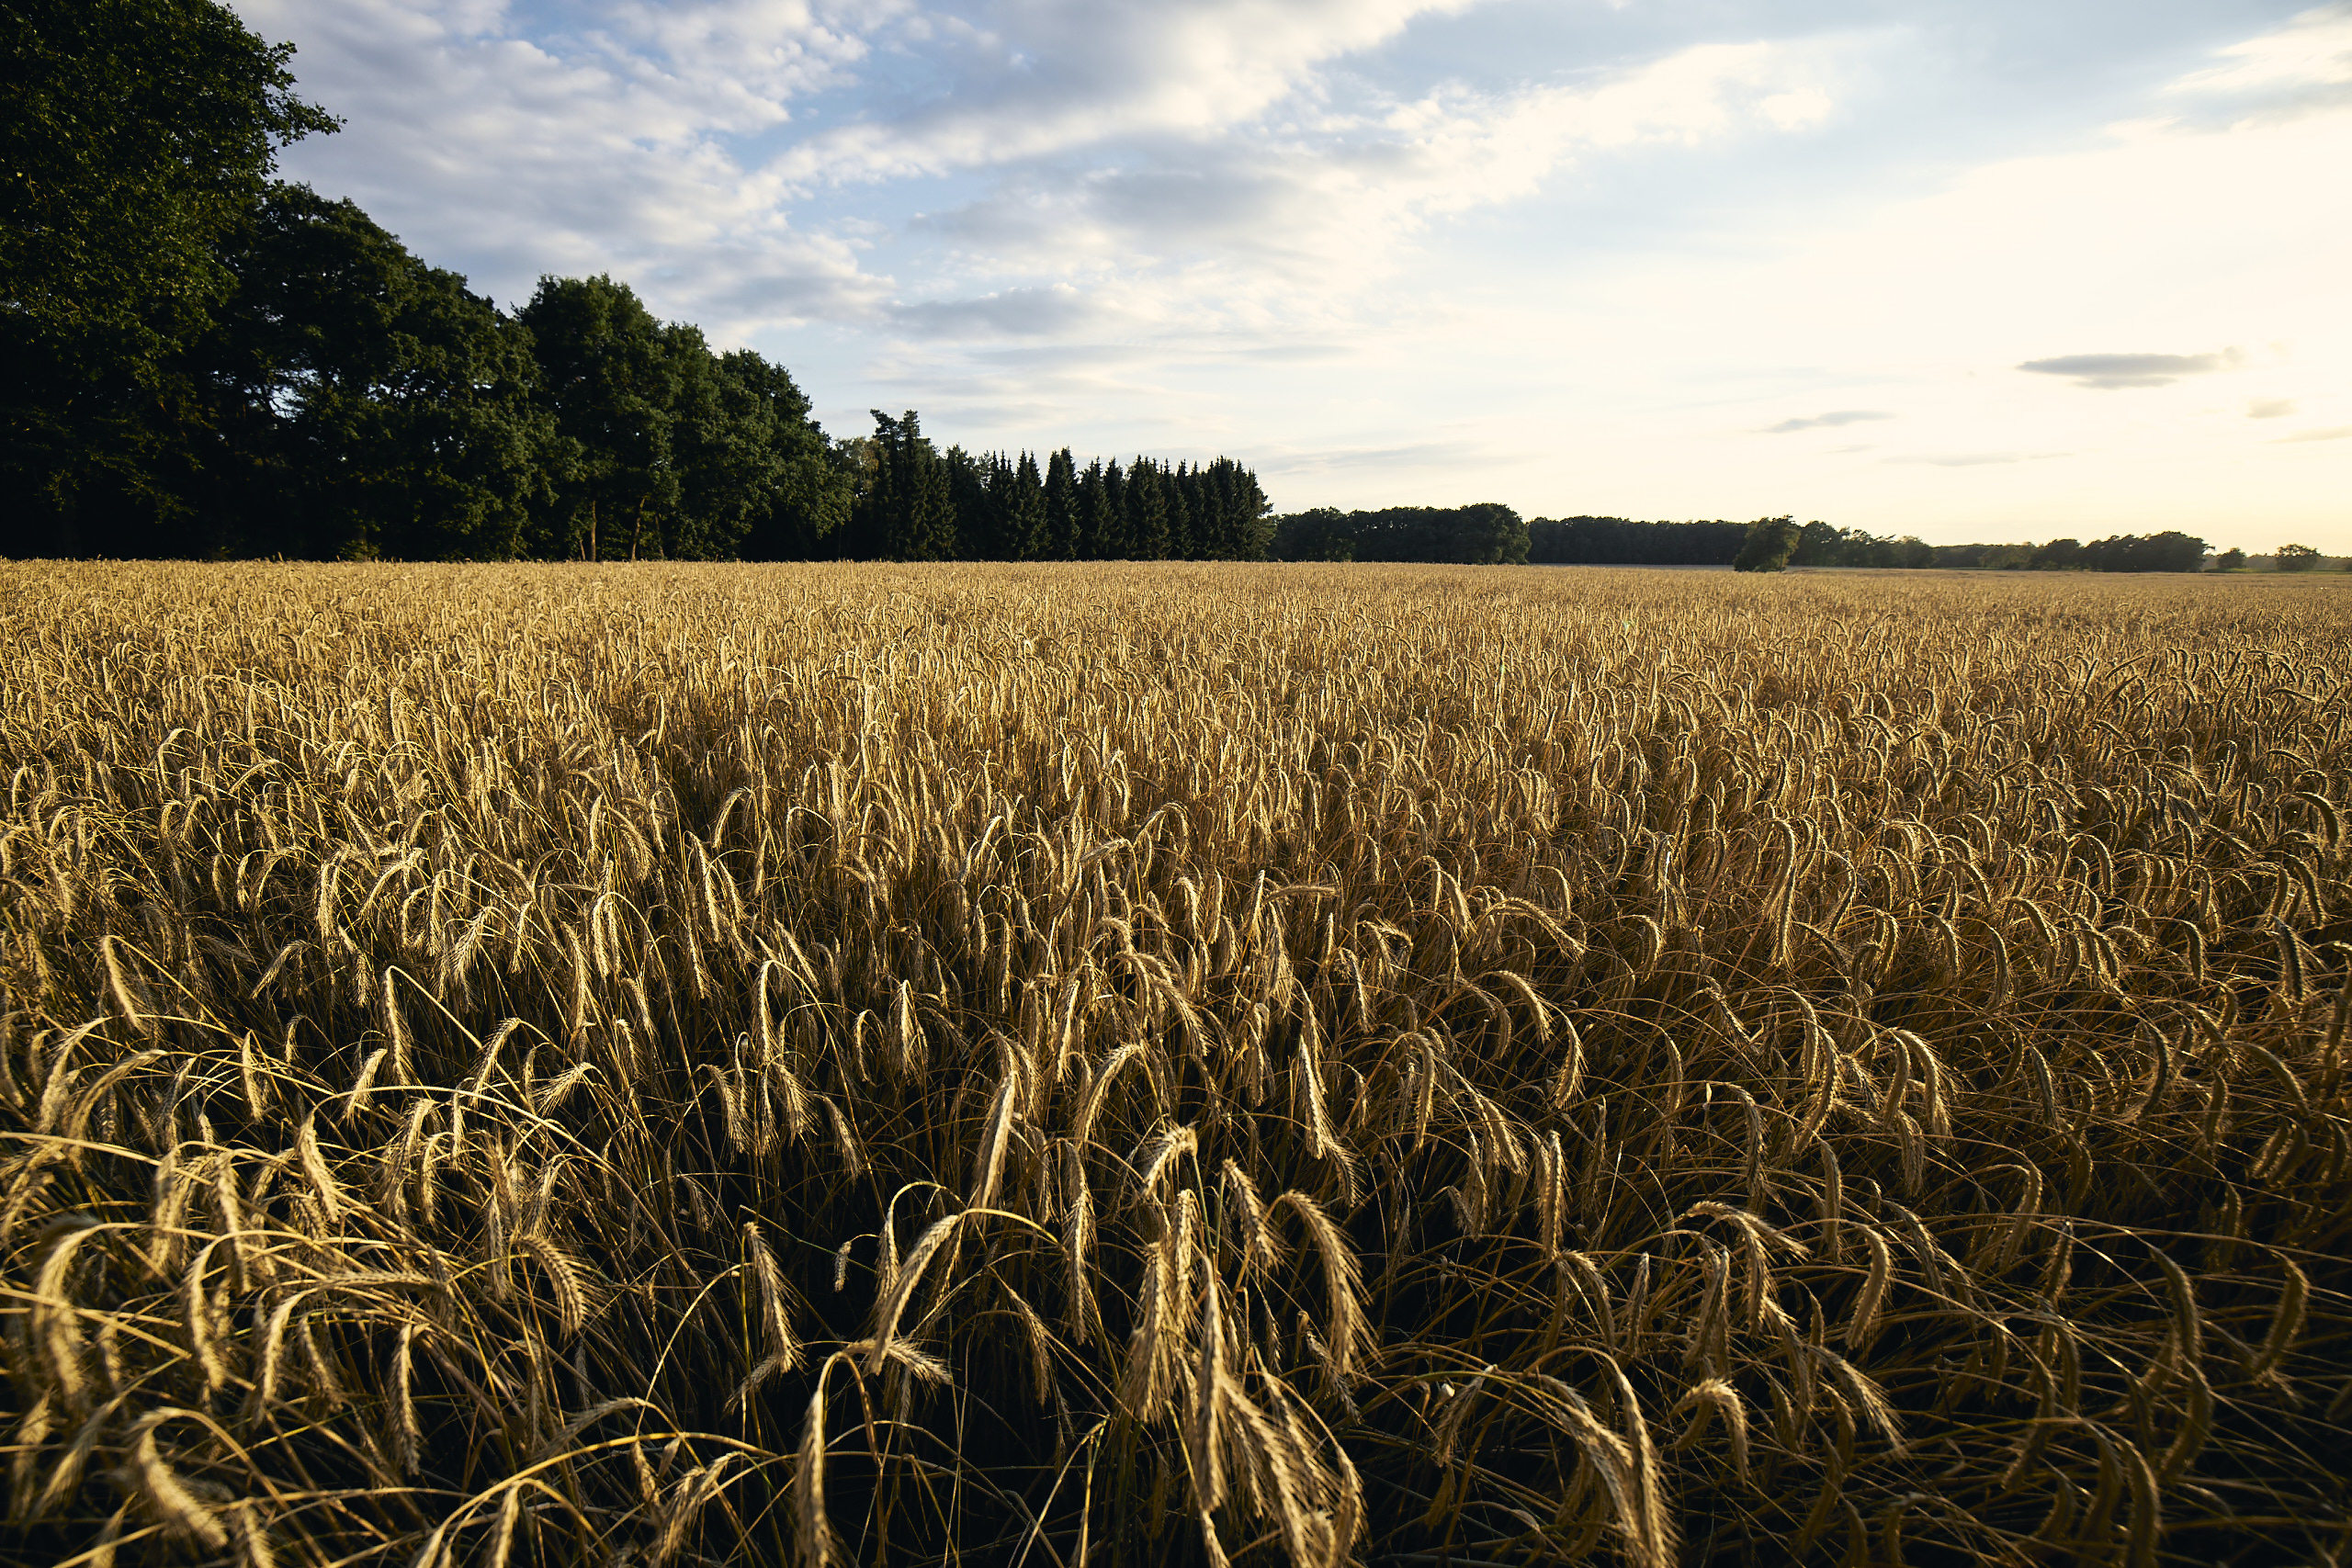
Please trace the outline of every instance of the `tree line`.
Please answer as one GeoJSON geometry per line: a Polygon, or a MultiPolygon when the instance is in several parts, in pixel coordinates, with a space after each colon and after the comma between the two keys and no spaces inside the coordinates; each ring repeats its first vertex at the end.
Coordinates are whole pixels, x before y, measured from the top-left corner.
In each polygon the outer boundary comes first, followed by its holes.
{"type": "Polygon", "coordinates": [[[1536,518],[1528,525],[1530,562],[1540,564],[1690,566],[1728,566],[1737,555],[1749,529],[1749,524],[1721,521],[1640,522],[1616,517],[1579,515],[1562,519],[1536,518]]]}
{"type": "Polygon", "coordinates": [[[2174,530],[2147,535],[2119,535],[2088,543],[2063,537],[2041,543],[1929,545],[1915,536],[1887,537],[1855,529],[1841,529],[1818,521],[1804,525],[1790,564],[1797,566],[2126,572],[2193,572],[2202,570],[2209,547],[2204,540],[2174,530]]]}
{"type": "Polygon", "coordinates": [[[1585,515],[1524,521],[1509,506],[1487,503],[1452,508],[1406,507],[1349,512],[1325,508],[1274,518],[1272,554],[1276,559],[1295,560],[1726,567],[1768,570],[1804,567],[2132,571],[2194,571],[2203,569],[2206,542],[2177,532],[2116,536],[2087,543],[2064,537],[2045,544],[1933,546],[1914,536],[1890,537],[1816,521],[1800,525],[1786,515],[1744,523],[1719,520],[1674,522],[1585,515]]]}
{"type": "Polygon", "coordinates": [[[1931,545],[1915,536],[1886,536],[1815,521],[1800,525],[1787,516],[1745,524],[1719,521],[1640,522],[1612,517],[1577,516],[1529,522],[1530,560],[1536,563],[1674,566],[1735,566],[1746,552],[1752,562],[1771,562],[1760,570],[1798,567],[2191,572],[2202,570],[2209,547],[2204,540],[2177,531],[2116,536],[2088,543],[2064,537],[2043,543],[1931,545]]]}
{"type": "Polygon", "coordinates": [[[747,349],[716,351],[695,325],[659,321],[628,285],[607,276],[542,279],[529,302],[510,313],[415,255],[354,204],[272,178],[278,151],[338,122],[295,96],[288,45],[266,45],[214,0],[28,1],[0,6],[0,62],[11,83],[10,115],[0,118],[0,554],[444,559],[779,558],[876,555],[913,559],[1262,558],[1272,536],[1256,476],[1237,462],[1079,461],[1067,446],[1046,457],[937,450],[912,412],[876,415],[873,434],[830,440],[788,370],[747,349]]]}
{"type": "MultiPolygon", "coordinates": [[[[2250,556],[2244,548],[2233,547],[2214,558],[2214,570],[2229,572],[2256,570],[2256,562],[2262,562],[2271,570],[2282,573],[2301,573],[2320,570],[2330,558],[2315,547],[2298,543],[2287,543],[2279,546],[2267,557],[2250,556]]],[[[2352,557],[2339,558],[2338,565],[2342,570],[2352,570],[2352,557]]]]}
{"type": "Polygon", "coordinates": [[[1095,459],[1081,469],[1069,446],[1051,453],[1042,471],[1034,455],[974,454],[954,446],[942,453],[922,432],[915,411],[894,417],[875,410],[876,433],[838,445],[834,456],[853,488],[848,525],[824,553],[913,560],[1263,559],[1272,536],[1267,501],[1252,471],[1227,457],[1202,465],[1165,463],[1140,456],[1126,465],[1095,459]]]}
{"type": "Polygon", "coordinates": [[[1523,563],[1529,560],[1529,527],[1512,508],[1498,503],[1477,503],[1453,508],[1405,507],[1344,512],[1329,507],[1288,514],[1273,520],[1272,553],[1275,559],[1297,561],[1428,562],[1478,565],[1523,563]]]}

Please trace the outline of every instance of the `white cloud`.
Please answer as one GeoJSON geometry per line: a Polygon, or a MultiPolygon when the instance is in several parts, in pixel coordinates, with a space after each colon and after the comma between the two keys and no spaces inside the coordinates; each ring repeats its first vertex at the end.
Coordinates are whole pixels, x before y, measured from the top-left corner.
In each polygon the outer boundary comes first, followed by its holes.
{"type": "Polygon", "coordinates": [[[1526,461],[1526,454],[1503,451],[1487,443],[1465,438],[1379,446],[1362,446],[1300,449],[1276,447],[1257,459],[1258,469],[1266,476],[1322,476],[1337,471],[1358,472],[1428,468],[1431,463],[1453,467],[1474,465],[1487,471],[1526,461]]]}
{"type": "Polygon", "coordinates": [[[552,31],[494,0],[240,0],[246,19],[268,36],[297,35],[304,88],[350,119],[349,132],[296,148],[288,171],[357,199],[424,254],[463,257],[482,288],[517,299],[540,272],[617,271],[669,313],[696,316],[723,338],[821,319],[955,338],[1164,329],[1180,321],[1252,330],[1343,329],[1354,313],[1348,296],[1393,273],[1411,237],[1451,214],[1525,199],[1577,156],[1807,130],[1830,113],[1832,75],[1825,51],[1760,43],[1703,44],[1631,68],[1484,93],[1442,83],[1398,101],[1332,74],[1336,63],[1464,0],[1008,0],[966,18],[894,5],[831,8],[805,0],[598,0],[569,9],[552,31]],[[949,200],[895,241],[846,193],[866,187],[888,204],[944,179],[949,200]]]}
{"type": "MultiPolygon", "coordinates": [[[[1264,116],[1210,143],[1144,149],[1133,158],[1071,176],[1054,165],[1017,171],[979,199],[922,220],[922,229],[983,252],[982,272],[1040,273],[1080,281],[1129,321],[1192,333],[1203,327],[1346,331],[1361,325],[1364,292],[1418,260],[1413,241],[1449,216],[1527,199],[1581,158],[1647,146],[1690,148],[1730,138],[1788,133],[1825,118],[1842,46],[1706,45],[1614,76],[1487,96],[1447,85],[1408,102],[1264,116]]],[[[1384,323],[1396,321],[1394,300],[1374,302],[1384,323]]]]}
{"type": "Polygon", "coordinates": [[[824,131],[780,153],[766,172],[791,186],[933,175],[1090,149],[1117,140],[1153,135],[1215,139],[1291,96],[1318,64],[1389,39],[1417,16],[1460,9],[1470,0],[1008,0],[993,7],[987,25],[970,25],[952,56],[950,91],[901,115],[874,118],[824,131]]]}
{"type": "Polygon", "coordinates": [[[850,239],[797,229],[738,158],[730,141],[785,124],[795,98],[842,82],[866,46],[797,0],[721,0],[669,6],[623,2],[573,8],[571,31],[525,36],[514,9],[500,0],[239,0],[240,15],[265,37],[295,37],[301,91],[348,120],[342,134],[301,142],[285,158],[285,173],[356,199],[424,255],[475,272],[475,286],[516,299],[540,273],[620,272],[672,312],[771,321],[869,310],[885,290],[863,271],[850,239]]]}

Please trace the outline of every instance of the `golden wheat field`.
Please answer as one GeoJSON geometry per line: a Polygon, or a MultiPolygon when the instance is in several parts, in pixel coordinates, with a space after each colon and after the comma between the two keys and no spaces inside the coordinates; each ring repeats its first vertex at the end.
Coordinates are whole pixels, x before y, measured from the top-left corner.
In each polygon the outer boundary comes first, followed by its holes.
{"type": "Polygon", "coordinates": [[[2330,581],[1709,575],[1528,569],[829,567],[448,568],[0,565],[0,1328],[9,1500],[0,1557],[44,1562],[1153,1564],[2327,1562],[2352,1551],[2352,1181],[2344,1060],[2352,934],[2352,586],[2330,581]]]}

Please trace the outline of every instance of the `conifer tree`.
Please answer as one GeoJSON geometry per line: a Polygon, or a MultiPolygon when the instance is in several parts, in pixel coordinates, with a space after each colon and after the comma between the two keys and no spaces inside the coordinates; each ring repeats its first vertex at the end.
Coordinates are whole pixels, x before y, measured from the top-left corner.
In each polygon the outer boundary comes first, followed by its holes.
{"type": "Polygon", "coordinates": [[[1048,531],[1046,541],[1040,553],[1042,559],[1069,560],[1079,559],[1081,525],[1079,477],[1071,449],[1066,446],[1051,454],[1045,481],[1045,494],[1048,531]]]}
{"type": "Polygon", "coordinates": [[[982,458],[967,452],[959,446],[951,446],[940,458],[945,472],[949,503],[954,516],[955,558],[971,560],[998,558],[990,481],[997,459],[993,456],[982,458]]]}
{"type": "Polygon", "coordinates": [[[1006,491],[1002,506],[1001,559],[1034,560],[1046,555],[1052,539],[1045,483],[1033,454],[1024,450],[1004,476],[1006,491]]]}
{"type": "Polygon", "coordinates": [[[920,429],[918,413],[910,409],[897,420],[878,410],[871,410],[876,427],[874,438],[876,468],[865,506],[870,519],[865,532],[874,552],[887,558],[906,561],[931,561],[951,558],[956,547],[956,513],[949,488],[947,465],[920,429]]]}
{"type": "Polygon", "coordinates": [[[1108,472],[1101,459],[1092,460],[1078,479],[1077,559],[1091,560],[1112,558],[1118,529],[1108,472]]]}
{"type": "Polygon", "coordinates": [[[1101,501],[1097,515],[1095,558],[1112,560],[1134,558],[1135,550],[1130,530],[1125,471],[1114,457],[1101,466],[1101,501]]]}
{"type": "Polygon", "coordinates": [[[1201,538],[1200,554],[1209,558],[1247,560],[1264,559],[1273,536],[1267,501],[1253,474],[1230,458],[1221,457],[1207,467],[1203,490],[1213,510],[1213,521],[1204,521],[1196,513],[1195,528],[1201,538]]]}
{"type": "Polygon", "coordinates": [[[1195,503],[1194,528],[1199,553],[1204,559],[1236,559],[1235,528],[1230,514],[1235,505],[1227,472],[1230,464],[1220,458],[1216,463],[1194,470],[1195,503]]]}
{"type": "Polygon", "coordinates": [[[1172,472],[1163,468],[1163,497],[1167,513],[1168,554],[1171,558],[1191,559],[1199,558],[1192,501],[1193,475],[1187,465],[1180,463],[1172,472]]]}
{"type": "Polygon", "coordinates": [[[1170,556],[1168,514],[1160,471],[1151,460],[1139,455],[1128,468],[1125,501],[1128,546],[1134,559],[1161,559],[1170,556]]]}

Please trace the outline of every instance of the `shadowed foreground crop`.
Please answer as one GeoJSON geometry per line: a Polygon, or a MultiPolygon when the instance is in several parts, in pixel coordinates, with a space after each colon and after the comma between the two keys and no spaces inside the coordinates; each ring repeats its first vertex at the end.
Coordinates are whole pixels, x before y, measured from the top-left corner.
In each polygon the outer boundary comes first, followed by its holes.
{"type": "Polygon", "coordinates": [[[10,1557],[266,1564],[982,1561],[1020,1564],[1406,1562],[2316,1562],[2344,1552],[2352,1394],[2346,1051],[2352,601],[2336,583],[1698,577],[1496,569],[328,569],[0,566],[0,1292],[10,1557]]]}

